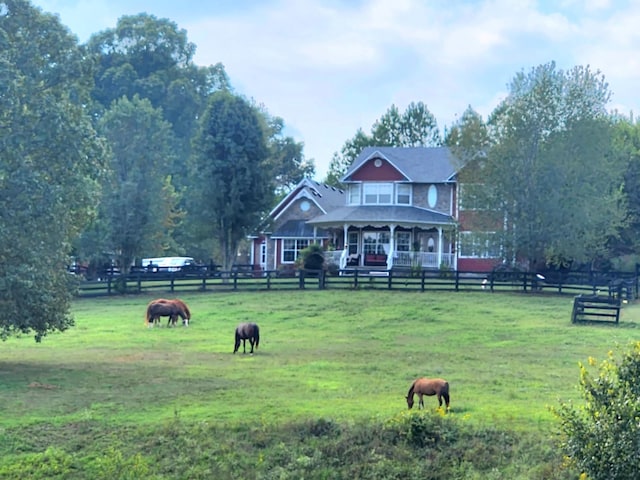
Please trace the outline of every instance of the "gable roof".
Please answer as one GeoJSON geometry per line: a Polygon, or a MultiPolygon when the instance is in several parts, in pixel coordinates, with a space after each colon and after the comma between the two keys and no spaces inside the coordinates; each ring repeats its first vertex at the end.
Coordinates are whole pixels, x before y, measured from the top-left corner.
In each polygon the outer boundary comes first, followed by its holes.
{"type": "Polygon", "coordinates": [[[267,218],[275,219],[284,211],[288,208],[289,205],[300,198],[306,198],[315,203],[322,212],[326,213],[336,208],[345,204],[345,195],[343,190],[306,178],[305,178],[271,210],[267,218]]]}
{"type": "Polygon", "coordinates": [[[365,147],[351,165],[340,182],[349,183],[352,175],[368,162],[376,158],[381,158],[386,160],[412,183],[446,183],[452,181],[461,165],[448,147],[365,147]]]}

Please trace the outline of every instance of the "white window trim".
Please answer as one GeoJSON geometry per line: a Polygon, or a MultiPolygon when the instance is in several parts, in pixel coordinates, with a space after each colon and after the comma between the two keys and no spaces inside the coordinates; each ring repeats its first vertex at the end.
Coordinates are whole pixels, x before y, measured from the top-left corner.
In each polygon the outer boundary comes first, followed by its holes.
{"type": "Polygon", "coordinates": [[[313,243],[313,239],[305,238],[283,238],[281,243],[280,260],[280,264],[295,264],[299,256],[301,250],[307,247],[313,243]],[[293,261],[285,260],[285,251],[287,252],[291,251],[295,252],[293,261]],[[285,250],[285,242],[294,240],[295,244],[295,249],[287,248],[285,250]],[[307,241],[307,246],[300,248],[299,242],[307,241]]]}
{"type": "Polygon", "coordinates": [[[496,232],[492,231],[464,231],[460,232],[461,238],[459,242],[458,253],[459,251],[459,258],[474,258],[489,259],[500,258],[499,252],[492,256],[490,253],[491,247],[489,244],[490,237],[496,235],[496,232]],[[470,255],[464,251],[463,247],[462,236],[466,236],[471,237],[474,242],[472,255],[470,255]],[[480,236],[483,236],[485,245],[483,246],[480,245],[480,236]]]}
{"type": "MultiPolygon", "coordinates": [[[[411,184],[403,183],[397,183],[396,185],[394,201],[396,205],[412,205],[413,203],[413,189],[411,184]],[[401,187],[406,187],[408,190],[408,203],[400,203],[399,201],[400,191],[401,187]]],[[[405,193],[402,194],[405,195],[405,193]]]]}

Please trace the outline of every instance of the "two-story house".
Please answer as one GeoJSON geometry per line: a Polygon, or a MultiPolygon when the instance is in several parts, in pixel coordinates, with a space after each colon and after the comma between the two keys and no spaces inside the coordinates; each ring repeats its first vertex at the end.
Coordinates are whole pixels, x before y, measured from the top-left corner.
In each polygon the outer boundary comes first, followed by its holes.
{"type": "Polygon", "coordinates": [[[253,255],[268,269],[276,269],[288,263],[294,264],[298,251],[312,242],[319,242],[340,250],[332,257],[341,268],[357,267],[376,269],[409,268],[437,269],[446,268],[468,271],[488,271],[499,261],[499,251],[487,244],[491,233],[469,231],[461,220],[470,215],[459,202],[457,174],[461,166],[447,147],[367,147],[359,155],[341,180],[345,187],[343,191],[305,180],[271,212],[270,217],[274,230],[256,237],[253,255]],[[273,257],[263,253],[273,249],[273,257]]]}

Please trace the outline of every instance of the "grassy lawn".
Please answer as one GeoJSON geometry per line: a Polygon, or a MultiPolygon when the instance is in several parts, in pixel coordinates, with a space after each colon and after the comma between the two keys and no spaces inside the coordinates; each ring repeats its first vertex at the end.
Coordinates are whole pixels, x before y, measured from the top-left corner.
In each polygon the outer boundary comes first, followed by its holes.
{"type": "MultiPolygon", "coordinates": [[[[526,431],[549,429],[554,420],[547,408],[561,400],[578,400],[578,362],[585,362],[590,355],[602,360],[609,350],[617,351],[639,337],[640,306],[628,305],[623,309],[620,325],[571,325],[572,297],[479,293],[359,291],[309,291],[181,294],[194,314],[189,328],[146,328],[142,322],[149,295],[77,300],[72,311],[77,325],[63,334],[50,334],[38,345],[32,337],[12,338],[0,345],[0,428],[14,428],[43,423],[62,424],[91,420],[116,425],[156,424],[178,416],[183,419],[233,425],[244,422],[275,423],[308,418],[329,418],[341,421],[392,417],[407,409],[404,397],[412,380],[419,376],[440,376],[450,380],[452,415],[472,424],[501,426],[526,431]],[[260,347],[255,355],[232,354],[236,323],[255,320],[261,327],[260,347]]],[[[436,407],[435,398],[425,398],[427,408],[436,407]]]]}

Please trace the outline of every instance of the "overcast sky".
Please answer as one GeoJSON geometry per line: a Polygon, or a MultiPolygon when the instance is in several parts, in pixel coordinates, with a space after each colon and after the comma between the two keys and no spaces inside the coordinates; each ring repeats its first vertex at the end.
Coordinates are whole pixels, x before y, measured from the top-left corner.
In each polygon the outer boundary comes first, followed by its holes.
{"type": "Polygon", "coordinates": [[[503,97],[514,74],[554,60],[560,69],[586,64],[604,74],[613,94],[610,108],[637,115],[640,110],[640,1],[601,0],[352,0],[176,0],[39,0],[32,3],[45,11],[58,14],[62,22],[84,43],[92,34],[115,26],[120,16],[146,13],[174,21],[197,47],[195,61],[199,65],[223,64],[236,91],[265,105],[271,114],[283,118],[289,135],[305,143],[305,156],[315,161],[318,180],[324,179],[331,157],[361,128],[368,134],[372,125],[394,103],[402,112],[410,102],[424,102],[435,116],[442,133],[470,105],[486,118],[503,97]]]}

